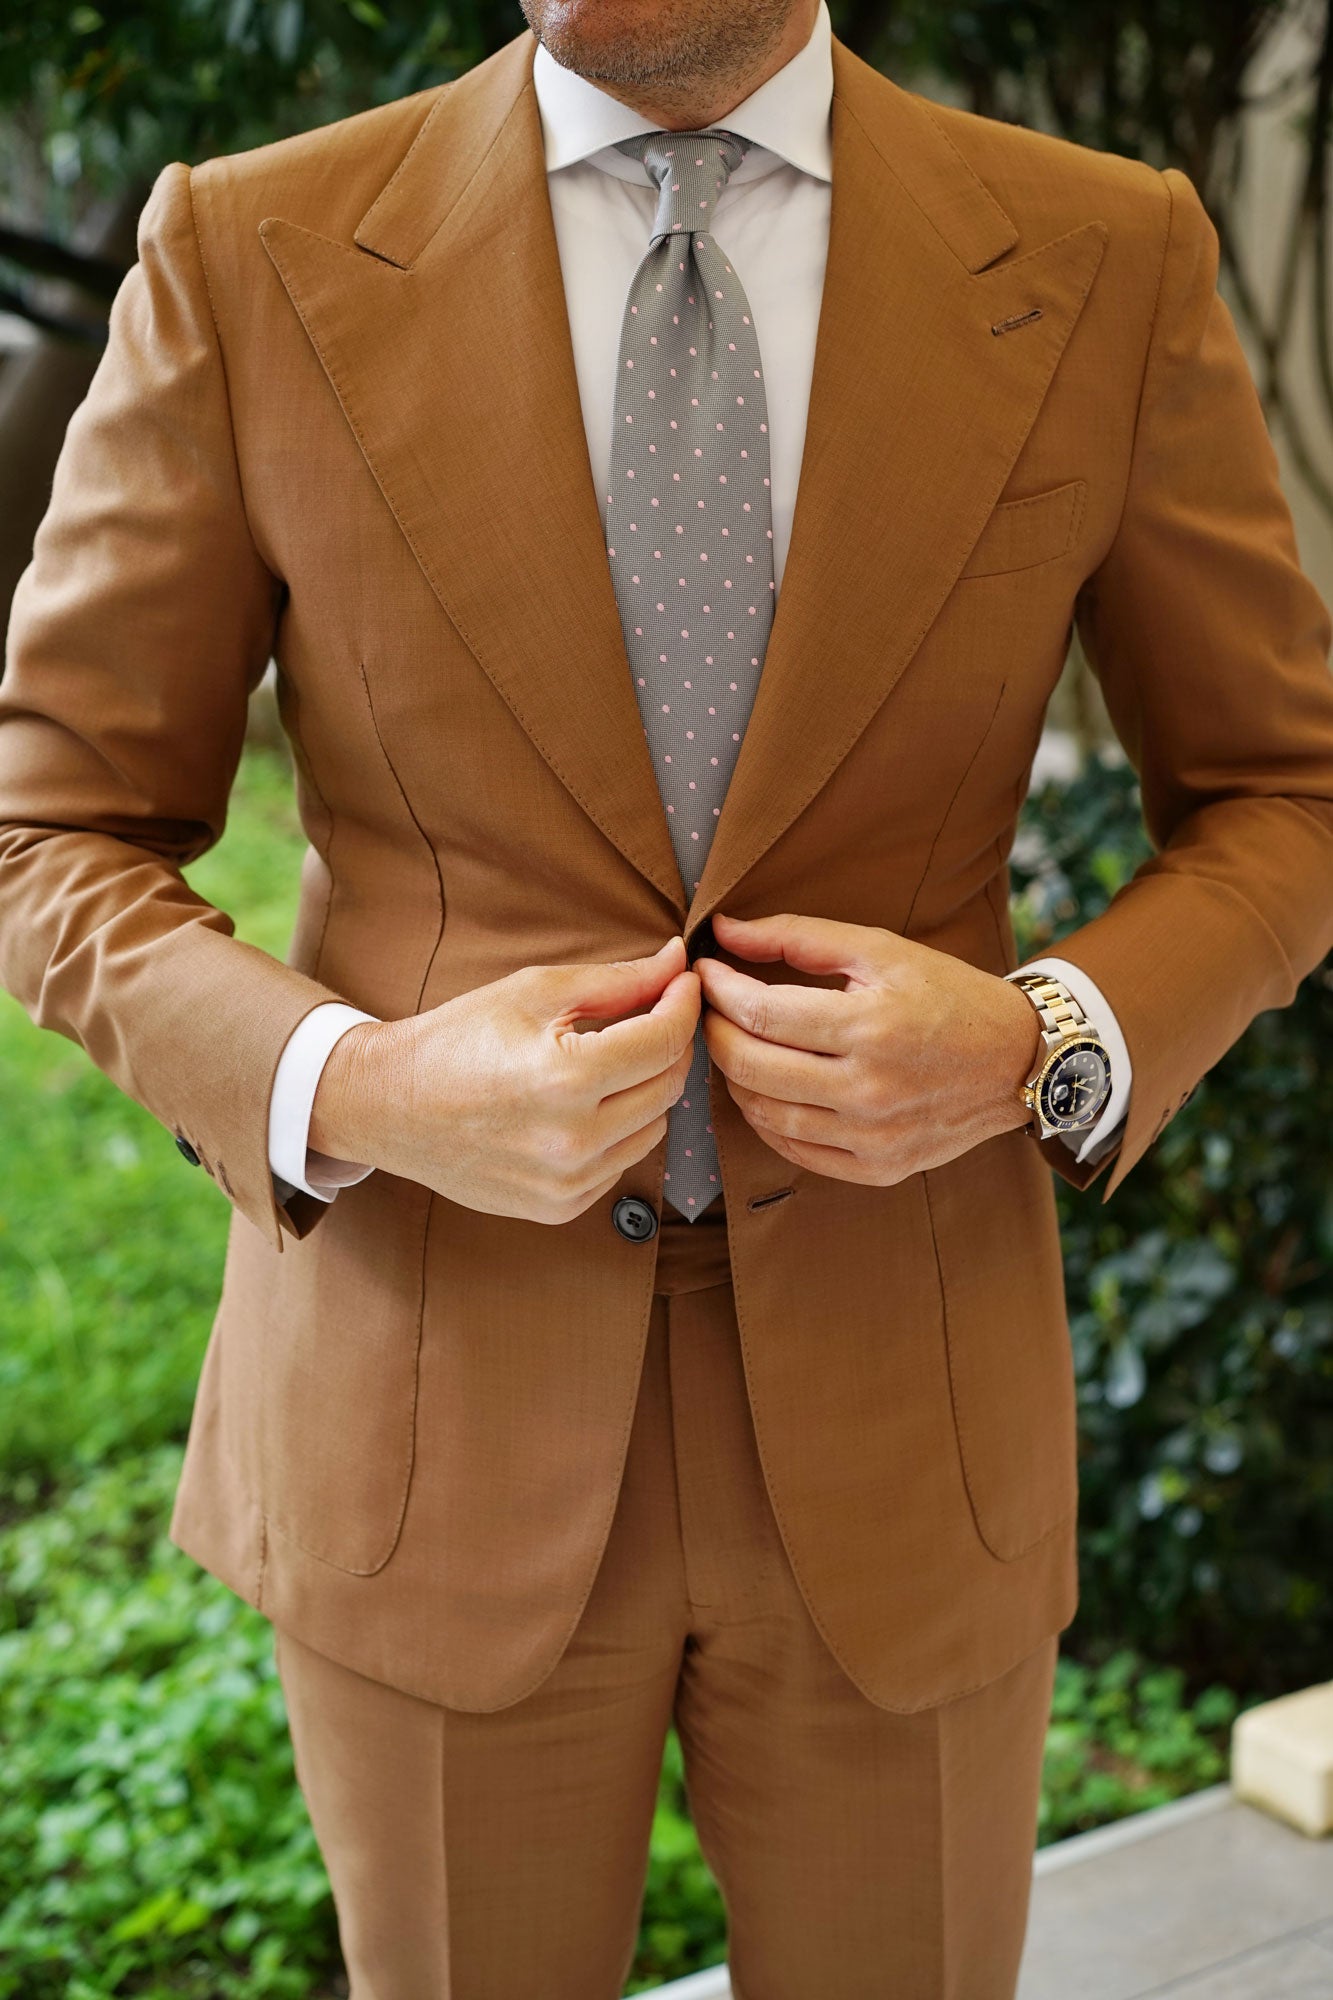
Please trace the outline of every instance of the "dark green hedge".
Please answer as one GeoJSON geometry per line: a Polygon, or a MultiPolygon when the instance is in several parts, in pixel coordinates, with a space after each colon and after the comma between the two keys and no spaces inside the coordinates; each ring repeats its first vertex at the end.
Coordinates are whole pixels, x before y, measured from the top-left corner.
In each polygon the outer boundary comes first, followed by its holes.
{"type": "MultiPolygon", "coordinates": [[[[1082,1599],[1068,1646],[1091,1657],[1124,1642],[1180,1663],[1197,1679],[1274,1692],[1329,1676],[1333,1648],[1333,1158],[1333,959],[1305,979],[1291,1008],[1264,1012],[1213,1070],[1106,1204],[1104,1176],[1082,1193],[1057,1180],[1080,1403],[1082,1599]]],[[[1015,929],[1023,958],[1046,949],[1098,913],[1148,852],[1134,772],[1120,757],[1092,759],[1077,779],[1033,788],[1011,859],[1015,929]]]]}

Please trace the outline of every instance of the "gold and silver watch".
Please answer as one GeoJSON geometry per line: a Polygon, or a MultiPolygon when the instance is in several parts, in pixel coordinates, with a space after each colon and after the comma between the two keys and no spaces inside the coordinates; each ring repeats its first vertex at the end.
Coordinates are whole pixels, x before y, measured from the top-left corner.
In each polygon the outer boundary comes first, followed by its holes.
{"type": "Polygon", "coordinates": [[[1021,1091],[1033,1125],[1043,1139],[1061,1132],[1082,1131],[1093,1124],[1104,1108],[1111,1091],[1110,1053],[1067,985],[1048,973],[1034,972],[1013,977],[1010,982],[1022,988],[1036,1009],[1042,1022],[1042,1044],[1037,1061],[1021,1091]]]}

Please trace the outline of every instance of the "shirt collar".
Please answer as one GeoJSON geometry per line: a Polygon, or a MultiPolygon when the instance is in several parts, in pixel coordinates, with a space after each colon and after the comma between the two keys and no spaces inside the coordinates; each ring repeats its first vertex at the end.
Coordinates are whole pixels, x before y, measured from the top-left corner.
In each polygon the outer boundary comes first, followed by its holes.
{"type": "MultiPolygon", "coordinates": [[[[731,130],[752,143],[728,185],[764,175],[785,162],[821,180],[832,182],[830,117],[832,92],[831,21],[826,0],[821,0],[809,42],[764,84],[709,128],[731,130]]],[[[535,52],[532,75],[540,112],[547,174],[585,159],[616,178],[641,182],[646,176],[641,164],[613,150],[618,141],[660,128],[588,80],[559,64],[540,41],[535,52]]]]}

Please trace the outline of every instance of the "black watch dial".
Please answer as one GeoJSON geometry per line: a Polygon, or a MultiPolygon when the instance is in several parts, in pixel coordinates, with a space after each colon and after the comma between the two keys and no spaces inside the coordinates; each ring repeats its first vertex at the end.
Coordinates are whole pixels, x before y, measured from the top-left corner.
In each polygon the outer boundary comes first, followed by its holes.
{"type": "Polygon", "coordinates": [[[1110,1065],[1104,1049],[1096,1042],[1072,1039],[1068,1047],[1060,1053],[1042,1078],[1039,1090],[1039,1107],[1047,1124],[1060,1129],[1077,1129],[1091,1124],[1102,1110],[1110,1093],[1110,1065]]]}

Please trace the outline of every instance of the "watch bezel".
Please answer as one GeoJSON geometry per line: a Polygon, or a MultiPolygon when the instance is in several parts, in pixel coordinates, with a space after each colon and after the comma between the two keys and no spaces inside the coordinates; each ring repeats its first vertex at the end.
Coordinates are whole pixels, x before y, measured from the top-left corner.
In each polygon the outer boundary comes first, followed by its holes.
{"type": "Polygon", "coordinates": [[[1030,1086],[1033,1105],[1045,1127],[1052,1131],[1070,1131],[1083,1130],[1095,1123],[1105,1107],[1111,1093],[1111,1066],[1109,1052],[1099,1036],[1085,1029],[1065,1035],[1047,1054],[1030,1086]],[[1076,1116],[1060,1116],[1049,1109],[1045,1100],[1046,1086],[1055,1067],[1079,1048],[1089,1049],[1101,1058],[1103,1086],[1093,1104],[1076,1116]]]}

